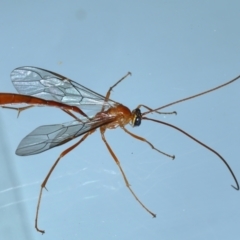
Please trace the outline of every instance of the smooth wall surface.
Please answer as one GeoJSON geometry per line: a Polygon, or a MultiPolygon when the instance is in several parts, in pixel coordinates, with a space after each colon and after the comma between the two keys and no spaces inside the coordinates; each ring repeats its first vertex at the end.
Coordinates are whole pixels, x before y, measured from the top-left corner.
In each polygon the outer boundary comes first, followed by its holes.
{"type": "MultiPolygon", "coordinates": [[[[47,232],[43,236],[35,230],[34,223],[37,201],[41,183],[60,153],[77,140],[37,155],[22,157],[15,155],[15,151],[21,139],[38,126],[48,124],[57,124],[73,120],[59,109],[43,107],[23,111],[17,119],[17,111],[0,108],[0,239],[52,239],[111,239],[122,240],[139,239],[170,240],[174,239],[195,240],[211,239],[212,240],[239,239],[240,207],[240,192],[233,189],[230,184],[235,184],[228,170],[218,157],[209,151],[175,130],[153,122],[143,121],[140,127],[127,126],[128,130],[147,139],[159,149],[176,156],[174,161],[151,149],[148,145],[133,138],[120,129],[106,131],[106,138],[119,159],[135,193],[150,210],[158,215],[154,220],[135,200],[125,186],[122,176],[101,139],[99,130],[77,148],[62,159],[47,184],[48,191],[44,190],[39,217],[39,227],[47,232]]],[[[219,85],[239,75],[240,71],[240,56],[239,1],[64,1],[0,1],[0,92],[16,92],[10,80],[10,73],[14,68],[22,66],[35,66],[50,70],[66,76],[99,93],[104,95],[109,87],[130,70],[133,74],[112,91],[111,98],[133,109],[140,104],[155,108],[219,85]]],[[[201,97],[169,107],[166,111],[177,111],[177,116],[152,114],[149,116],[178,126],[214,149],[224,157],[232,168],[237,178],[240,179],[240,123],[240,80],[225,88],[201,97]]]]}

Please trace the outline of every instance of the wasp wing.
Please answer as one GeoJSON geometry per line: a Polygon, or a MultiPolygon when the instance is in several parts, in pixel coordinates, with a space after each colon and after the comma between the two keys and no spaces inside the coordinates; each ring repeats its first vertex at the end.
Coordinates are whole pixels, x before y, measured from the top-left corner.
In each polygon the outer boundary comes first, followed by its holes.
{"type": "Polygon", "coordinates": [[[11,74],[11,78],[12,82],[16,89],[20,94],[29,95],[47,100],[51,100],[74,106],[80,107],[81,109],[92,110],[96,113],[102,110],[103,106],[105,111],[117,103],[112,100],[105,101],[105,97],[75,82],[65,77],[53,72],[39,68],[34,67],[25,66],[14,69],[11,74]]]}
{"type": "Polygon", "coordinates": [[[89,131],[95,129],[112,121],[113,118],[107,116],[104,120],[101,118],[90,120],[92,121],[80,122],[75,120],[67,123],[50,125],[44,125],[37,128],[29,134],[24,138],[23,138],[18,147],[15,153],[20,156],[25,156],[30,155],[37,154],[63,144],[79,136],[80,136],[89,131]]]}

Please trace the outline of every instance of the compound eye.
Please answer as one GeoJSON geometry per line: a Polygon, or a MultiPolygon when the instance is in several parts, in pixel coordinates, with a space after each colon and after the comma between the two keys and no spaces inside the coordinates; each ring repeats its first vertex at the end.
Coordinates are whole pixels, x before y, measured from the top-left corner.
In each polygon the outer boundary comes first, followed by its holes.
{"type": "Polygon", "coordinates": [[[133,127],[138,126],[140,126],[142,117],[141,112],[139,108],[134,109],[132,112],[133,117],[134,115],[133,123],[133,127]]]}
{"type": "Polygon", "coordinates": [[[140,126],[141,122],[141,117],[136,117],[134,122],[134,126],[140,126]]]}

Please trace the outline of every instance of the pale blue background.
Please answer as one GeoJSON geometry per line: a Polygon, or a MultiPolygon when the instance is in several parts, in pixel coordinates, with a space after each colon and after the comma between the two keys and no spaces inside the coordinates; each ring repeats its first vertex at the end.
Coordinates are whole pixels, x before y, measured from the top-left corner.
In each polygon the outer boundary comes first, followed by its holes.
{"type": "MultiPolygon", "coordinates": [[[[240,211],[240,193],[230,187],[234,182],[226,168],[216,156],[176,131],[152,122],[142,122],[141,127],[129,130],[146,138],[163,151],[176,155],[176,160],[172,161],[152,150],[147,145],[132,138],[119,129],[106,132],[106,137],[119,159],[132,187],[141,200],[158,216],[154,219],[142,209],[127,190],[117,167],[105,147],[98,131],[61,161],[54,172],[47,186],[49,191],[44,191],[38,226],[46,231],[44,236],[35,231],[34,226],[35,212],[40,185],[54,161],[63,150],[73,142],[38,155],[26,157],[15,156],[15,151],[21,139],[31,131],[40,125],[66,122],[72,119],[58,109],[48,108],[35,108],[22,113],[18,119],[15,111],[0,109],[0,239],[55,239],[122,239],[200,240],[207,239],[214,240],[239,239],[240,211]]],[[[131,109],[142,103],[152,107],[158,107],[170,102],[216,86],[240,74],[240,28],[239,1],[113,1],[108,0],[102,1],[51,1],[10,1],[2,0],[0,4],[0,92],[16,92],[10,81],[10,72],[16,67],[29,65],[48,69],[66,76],[102,94],[129,70],[134,74],[115,89],[111,98],[126,105],[131,109]]],[[[177,110],[178,116],[154,116],[180,127],[218,151],[225,157],[240,181],[240,101],[240,81],[230,86],[200,98],[171,107],[168,111],[177,110]]]]}

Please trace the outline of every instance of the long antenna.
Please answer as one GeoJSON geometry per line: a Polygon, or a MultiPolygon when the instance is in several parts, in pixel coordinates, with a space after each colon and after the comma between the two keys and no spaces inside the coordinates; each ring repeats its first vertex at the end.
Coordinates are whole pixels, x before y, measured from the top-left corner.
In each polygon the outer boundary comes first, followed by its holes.
{"type": "Polygon", "coordinates": [[[143,113],[142,112],[142,116],[143,116],[152,112],[154,112],[159,111],[159,110],[170,106],[175,104],[189,100],[203,95],[216,90],[232,83],[240,78],[240,75],[235,78],[223,84],[208,90],[186,98],[175,101],[171,103],[165,105],[161,107],[147,111],[143,113]]]}
{"type": "Polygon", "coordinates": [[[171,124],[158,120],[150,118],[144,117],[141,118],[144,119],[156,122],[170,127],[175,129],[184,134],[199,144],[206,148],[210,151],[217,155],[223,162],[226,166],[230,172],[235,182],[237,187],[231,185],[235,190],[239,190],[239,186],[238,181],[233,172],[231,168],[225,159],[217,152],[213,149],[208,146],[200,141],[183,130],[171,124]]]}

